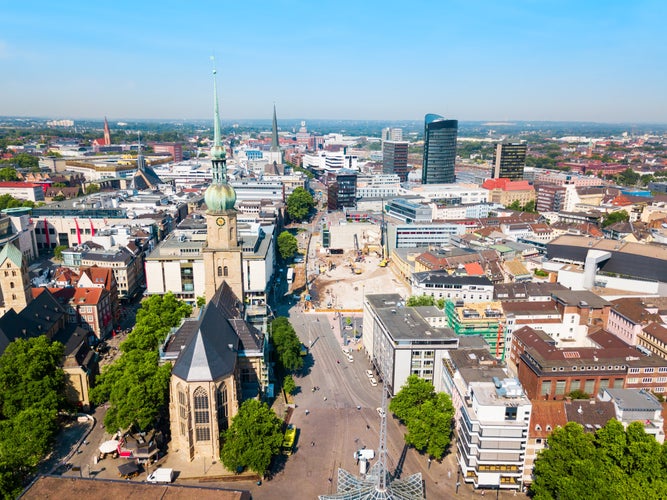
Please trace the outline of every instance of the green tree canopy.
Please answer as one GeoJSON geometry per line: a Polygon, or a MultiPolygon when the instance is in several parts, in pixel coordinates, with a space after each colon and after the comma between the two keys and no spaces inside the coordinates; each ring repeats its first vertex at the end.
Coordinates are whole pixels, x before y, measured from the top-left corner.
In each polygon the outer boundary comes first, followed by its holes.
{"type": "Polygon", "coordinates": [[[63,344],[49,341],[44,335],[36,338],[18,339],[9,344],[0,358],[0,494],[5,498],[16,498],[25,483],[34,472],[37,464],[50,452],[54,437],[58,430],[58,411],[65,409],[67,405],[65,398],[66,386],[64,373],[60,367],[63,355],[63,344]]]}
{"type": "Polygon", "coordinates": [[[613,419],[594,434],[585,433],[581,425],[571,421],[563,427],[555,429],[548,438],[548,446],[539,454],[534,467],[534,481],[530,488],[533,498],[540,500],[557,498],[568,499],[581,498],[581,491],[587,491],[587,498],[597,499],[620,498],[667,498],[667,449],[665,445],[660,445],[653,436],[646,434],[642,422],[634,422],[625,430],[620,422],[613,419]]]}
{"type": "Polygon", "coordinates": [[[298,249],[298,243],[296,237],[287,231],[282,231],[279,235],[277,239],[278,250],[282,259],[288,259],[292,257],[297,253],[298,249]]]}
{"type": "Polygon", "coordinates": [[[16,181],[18,178],[17,173],[15,168],[11,167],[5,167],[0,169],[0,180],[5,181],[16,181]]]}
{"type": "Polygon", "coordinates": [[[281,367],[288,371],[297,371],[303,367],[303,359],[301,355],[301,342],[292,326],[285,317],[279,317],[271,322],[271,340],[276,351],[279,363],[281,367]]]}
{"type": "Polygon", "coordinates": [[[20,200],[13,197],[9,194],[0,195],[0,211],[7,208],[26,207],[34,207],[35,203],[30,200],[20,200]]]}
{"type": "Polygon", "coordinates": [[[407,306],[411,307],[422,306],[431,306],[435,304],[435,300],[433,296],[427,295],[418,295],[410,296],[407,302],[407,306]]]}
{"type": "Polygon", "coordinates": [[[297,386],[292,375],[289,374],[284,377],[283,382],[283,390],[287,393],[291,395],[295,393],[297,386]]]}
{"type": "Polygon", "coordinates": [[[155,295],[144,300],[137,314],[135,327],[121,346],[122,355],[115,363],[105,368],[91,392],[91,398],[96,405],[108,401],[112,404],[105,417],[105,426],[112,430],[125,429],[135,424],[141,429],[146,429],[154,425],[157,419],[165,414],[169,399],[169,382],[171,366],[166,364],[160,366],[158,348],[171,328],[178,326],[183,318],[189,316],[192,310],[191,306],[175,298],[173,294],[169,293],[163,296],[155,295]]]}
{"type": "Polygon", "coordinates": [[[314,201],[311,193],[302,187],[297,187],[287,199],[286,201],[287,207],[287,212],[290,218],[295,221],[302,221],[306,219],[314,206],[314,201]]]}
{"type": "Polygon", "coordinates": [[[629,215],[627,211],[623,210],[613,212],[609,213],[603,220],[602,227],[607,227],[611,225],[621,221],[625,222],[629,221],[629,215]]]}
{"type": "Polygon", "coordinates": [[[233,419],[231,425],[224,434],[224,442],[221,452],[221,459],[226,468],[232,472],[242,468],[247,468],[263,476],[269,468],[272,457],[279,452],[283,437],[282,430],[282,422],[273,411],[266,404],[250,398],[241,405],[237,414],[233,419]]]}
{"type": "Polygon", "coordinates": [[[433,384],[420,378],[416,375],[410,375],[406,383],[391,401],[389,408],[407,428],[405,442],[420,451],[425,452],[434,457],[439,458],[443,456],[451,439],[452,421],[454,413],[454,409],[449,396],[443,393],[435,393],[433,384]]]}
{"type": "Polygon", "coordinates": [[[10,159],[6,160],[2,160],[2,162],[0,163],[14,165],[16,168],[25,169],[33,171],[39,168],[39,162],[38,158],[29,154],[25,153],[19,153],[10,159]]]}

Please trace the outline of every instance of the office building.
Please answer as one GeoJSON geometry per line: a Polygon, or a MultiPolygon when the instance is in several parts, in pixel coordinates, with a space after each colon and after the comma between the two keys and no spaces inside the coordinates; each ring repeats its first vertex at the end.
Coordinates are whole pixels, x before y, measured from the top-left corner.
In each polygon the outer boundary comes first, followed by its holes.
{"type": "Polygon", "coordinates": [[[425,115],[424,146],[422,177],[422,184],[455,183],[455,169],[456,147],[458,120],[447,120],[441,116],[433,114],[425,115]]]}
{"type": "Polygon", "coordinates": [[[383,128],[382,131],[382,141],[403,141],[403,130],[400,128],[383,128]]]}
{"type": "Polygon", "coordinates": [[[408,142],[390,141],[385,141],[383,144],[383,174],[397,174],[399,177],[401,182],[406,182],[408,174],[408,142]]]}
{"type": "Polygon", "coordinates": [[[345,169],[343,169],[335,175],[335,181],[328,184],[328,191],[327,206],[328,210],[338,210],[345,208],[355,207],[356,203],[356,188],[357,172],[345,169]]]}
{"type": "Polygon", "coordinates": [[[444,313],[433,306],[415,307],[406,307],[401,296],[394,293],[389,294],[369,294],[364,297],[364,307],[363,344],[370,361],[382,378],[387,389],[391,395],[399,391],[410,375],[416,375],[425,380],[435,383],[442,379],[443,366],[440,361],[445,351],[458,348],[459,339],[451,329],[446,326],[444,313]]]}
{"type": "Polygon", "coordinates": [[[493,166],[491,173],[491,177],[495,179],[502,178],[506,178],[512,180],[523,180],[523,171],[525,166],[527,146],[525,143],[502,142],[497,144],[494,151],[493,166]]]}

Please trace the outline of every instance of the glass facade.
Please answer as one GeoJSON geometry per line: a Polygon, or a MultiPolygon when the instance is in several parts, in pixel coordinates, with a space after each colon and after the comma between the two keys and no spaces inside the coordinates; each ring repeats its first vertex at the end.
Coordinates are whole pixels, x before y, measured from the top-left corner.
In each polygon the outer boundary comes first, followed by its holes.
{"type": "Polygon", "coordinates": [[[491,178],[508,178],[512,180],[522,180],[526,159],[527,145],[524,143],[498,143],[494,151],[493,164],[493,168],[491,174],[491,178]]]}
{"type": "Polygon", "coordinates": [[[458,120],[447,120],[441,116],[429,113],[425,117],[425,137],[422,176],[422,184],[432,184],[455,183],[455,169],[456,147],[458,120]]]}

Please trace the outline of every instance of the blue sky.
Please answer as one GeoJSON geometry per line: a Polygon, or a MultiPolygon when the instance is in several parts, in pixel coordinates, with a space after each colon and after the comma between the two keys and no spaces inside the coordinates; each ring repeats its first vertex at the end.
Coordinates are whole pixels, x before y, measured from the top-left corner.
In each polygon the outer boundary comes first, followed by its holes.
{"type": "Polygon", "coordinates": [[[408,2],[363,0],[171,1],[53,2],[0,0],[0,115],[37,116],[64,118],[205,118],[211,115],[211,53],[217,57],[222,119],[270,118],[274,101],[280,118],[385,119],[421,119],[430,112],[461,120],[545,120],[667,123],[667,2],[638,0],[615,1],[577,0],[415,0],[408,2]]]}

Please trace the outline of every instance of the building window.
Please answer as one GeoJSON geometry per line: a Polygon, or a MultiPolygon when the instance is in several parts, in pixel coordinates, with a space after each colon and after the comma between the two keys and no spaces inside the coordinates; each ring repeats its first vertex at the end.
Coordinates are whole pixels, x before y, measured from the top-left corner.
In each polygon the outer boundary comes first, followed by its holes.
{"type": "Polygon", "coordinates": [[[642,383],[652,383],[653,379],[650,377],[644,377],[646,378],[642,378],[642,383]]]}
{"type": "Polygon", "coordinates": [[[226,266],[224,266],[223,271],[223,276],[226,277],[228,276],[228,267],[226,266]]]}
{"type": "Polygon", "coordinates": [[[549,380],[543,380],[541,386],[541,394],[549,395],[551,392],[551,388],[552,382],[549,380]]]}
{"type": "Polygon", "coordinates": [[[590,395],[594,394],[595,383],[595,379],[589,379],[585,381],[584,392],[585,392],[590,395]]]}
{"type": "Polygon", "coordinates": [[[228,400],[226,384],[223,383],[218,389],[216,394],[217,398],[217,409],[218,419],[220,430],[226,429],[228,420],[228,400]]]}
{"type": "Polygon", "coordinates": [[[638,368],[631,368],[627,371],[630,373],[639,373],[640,371],[640,369],[638,368]]]}
{"type": "Polygon", "coordinates": [[[194,411],[195,415],[196,437],[197,441],[210,441],[210,428],[208,424],[210,423],[209,399],[206,390],[199,386],[194,393],[194,411]]]}
{"type": "Polygon", "coordinates": [[[15,286],[13,282],[10,282],[10,287],[12,290],[15,286]]]}
{"type": "Polygon", "coordinates": [[[505,420],[512,420],[512,421],[517,419],[517,407],[506,407],[505,414],[505,420]]]}
{"type": "Polygon", "coordinates": [[[564,380],[558,380],[556,383],[556,389],[555,394],[558,395],[562,395],[565,393],[566,381],[564,380]]]}
{"type": "Polygon", "coordinates": [[[222,275],[222,268],[223,267],[219,266],[218,265],[217,272],[218,277],[221,277],[222,275]]]}
{"type": "Polygon", "coordinates": [[[179,415],[182,420],[188,419],[187,418],[188,414],[187,409],[187,398],[186,394],[182,391],[178,391],[179,409],[179,415]]]}

